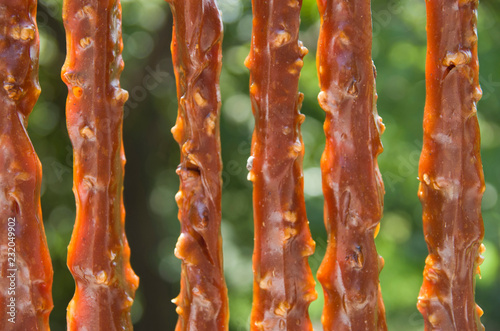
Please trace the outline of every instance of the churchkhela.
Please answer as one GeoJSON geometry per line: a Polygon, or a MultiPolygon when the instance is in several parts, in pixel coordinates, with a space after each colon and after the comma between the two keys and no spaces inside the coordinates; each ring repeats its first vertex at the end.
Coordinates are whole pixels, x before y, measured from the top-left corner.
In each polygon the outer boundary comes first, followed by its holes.
{"type": "Polygon", "coordinates": [[[302,163],[304,148],[299,127],[306,117],[300,113],[303,96],[298,90],[299,76],[307,50],[298,39],[302,0],[278,1],[253,0],[253,24],[251,50],[245,64],[250,69],[250,94],[255,121],[251,153],[248,164],[249,172],[248,177],[253,183],[253,200],[255,241],[253,257],[254,287],[250,330],[313,330],[308,313],[309,304],[316,299],[315,283],[307,258],[314,253],[315,244],[311,237],[304,202],[302,163]]]}
{"type": "Polygon", "coordinates": [[[426,330],[485,330],[480,321],[482,311],[474,301],[475,280],[482,262],[484,247],[481,243],[484,233],[481,211],[481,200],[485,188],[480,153],[480,137],[476,105],[482,94],[479,83],[477,48],[477,13],[478,1],[444,0],[430,0],[426,2],[427,18],[426,101],[424,115],[424,138],[419,167],[419,195],[423,208],[423,223],[425,238],[429,250],[424,271],[424,278],[418,300],[418,309],[423,314],[426,330]]]}
{"type": "Polygon", "coordinates": [[[317,67],[321,91],[318,96],[319,104],[327,114],[324,125],[326,144],[321,161],[322,183],[325,200],[325,223],[328,239],[326,254],[316,276],[323,287],[325,298],[322,320],[324,330],[386,330],[385,312],[378,277],[384,261],[377,253],[374,241],[382,214],[384,189],[376,158],[383,150],[380,139],[384,126],[376,108],[375,69],[371,57],[372,33],[370,0],[337,1],[331,0],[318,0],[321,24],[317,56],[317,67]]]}
{"type": "Polygon", "coordinates": [[[40,94],[40,87],[38,78],[39,38],[36,21],[37,0],[0,0],[0,79],[2,86],[0,93],[0,224],[1,231],[0,246],[0,301],[1,307],[0,330],[49,330],[49,315],[53,307],[52,290],[53,271],[45,235],[40,202],[40,194],[42,175],[41,165],[26,131],[29,116],[40,94]]]}
{"type": "Polygon", "coordinates": [[[173,300],[177,307],[178,319],[176,331],[214,330],[228,330],[229,311],[227,293],[223,271],[222,240],[220,231],[221,221],[221,196],[222,182],[221,175],[222,167],[219,130],[219,117],[220,103],[219,76],[221,71],[223,27],[221,17],[215,0],[168,0],[172,11],[174,23],[171,49],[177,88],[178,104],[178,114],[176,123],[172,130],[173,136],[179,144],[181,152],[181,160],[177,170],[180,180],[180,188],[176,196],[179,211],[178,215],[181,226],[181,233],[176,246],[175,255],[182,260],[181,269],[181,287],[179,296],[173,300]]]}
{"type": "Polygon", "coordinates": [[[130,266],[130,250],[125,233],[125,212],[122,195],[125,158],[122,140],[123,106],[129,94],[120,87],[119,79],[124,66],[121,54],[123,46],[121,32],[121,6],[119,0],[65,0],[63,6],[63,17],[67,41],[67,58],[61,73],[69,91],[66,107],[67,125],[74,152],[73,180],[77,214],[75,225],[68,251],[68,266],[75,280],[76,290],[67,310],[67,330],[132,330],[130,311],[139,279],[130,266]]]}

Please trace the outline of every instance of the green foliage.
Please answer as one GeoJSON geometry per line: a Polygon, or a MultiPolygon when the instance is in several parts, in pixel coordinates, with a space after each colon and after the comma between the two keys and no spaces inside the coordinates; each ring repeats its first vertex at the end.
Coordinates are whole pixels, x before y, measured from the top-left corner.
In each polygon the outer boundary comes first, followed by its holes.
{"type": "MultiPolygon", "coordinates": [[[[179,291],[180,262],[172,255],[179,230],[174,196],[179,184],[175,169],[179,161],[179,149],[170,132],[176,118],[177,104],[170,49],[172,19],[166,2],[159,0],[140,1],[122,0],[125,71],[122,76],[122,86],[130,92],[130,99],[125,108],[124,140],[127,159],[125,186],[125,200],[127,211],[127,232],[132,251],[132,266],[142,279],[133,308],[133,317],[137,330],[173,330],[176,320],[175,307],[170,301],[179,291]]],[[[422,232],[420,204],[417,197],[417,169],[422,140],[422,123],[425,94],[424,76],[426,43],[424,1],[403,0],[373,1],[373,56],[377,69],[378,110],[387,128],[382,137],[385,149],[378,160],[386,186],[385,213],[376,246],[387,263],[380,276],[389,326],[393,330],[423,330],[423,322],[416,305],[427,250],[422,232]]],[[[251,185],[247,180],[246,161],[249,155],[253,120],[248,94],[249,72],[242,64],[249,51],[252,18],[250,0],[218,0],[225,23],[223,70],[221,76],[222,109],[221,120],[222,151],[224,163],[223,226],[225,267],[231,307],[231,330],[247,330],[252,298],[252,274],[251,263],[253,232],[251,185]]],[[[39,5],[39,24],[41,39],[40,79],[43,92],[30,118],[29,132],[43,165],[42,205],[48,242],[54,265],[54,310],[50,318],[53,331],[65,330],[65,309],[74,292],[73,280],[65,265],[66,255],[75,215],[75,206],[72,191],[72,151],[65,126],[64,108],[67,89],[60,79],[60,71],[65,55],[65,36],[61,21],[61,0],[40,0],[39,5]]],[[[496,312],[500,303],[499,261],[500,211],[497,203],[500,177],[497,165],[500,161],[500,68],[497,64],[500,47],[499,21],[500,7],[498,2],[484,2],[480,4],[478,25],[481,72],[480,77],[484,95],[478,106],[482,137],[482,154],[487,185],[483,201],[486,251],[482,280],[477,281],[477,302],[485,311],[482,321],[489,330],[500,330],[500,317],[496,312]]],[[[315,0],[303,0],[301,37],[310,52],[305,61],[299,88],[305,95],[302,111],[307,117],[303,130],[306,153],[304,161],[306,201],[312,234],[317,243],[316,253],[310,258],[311,268],[316,272],[326,248],[319,164],[324,144],[322,125],[324,114],[317,102],[318,86],[315,59],[319,20],[315,0]]],[[[323,300],[321,288],[318,284],[319,299],[311,305],[310,313],[318,330],[323,300]]]]}

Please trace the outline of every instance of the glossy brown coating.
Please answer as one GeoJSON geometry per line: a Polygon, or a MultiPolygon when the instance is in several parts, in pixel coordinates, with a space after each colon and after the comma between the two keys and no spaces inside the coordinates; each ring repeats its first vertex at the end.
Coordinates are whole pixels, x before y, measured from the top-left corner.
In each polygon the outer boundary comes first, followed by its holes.
{"type": "Polygon", "coordinates": [[[386,330],[385,312],[380,289],[378,276],[384,261],[378,256],[374,241],[374,236],[382,214],[384,189],[376,158],[382,151],[380,136],[384,128],[376,109],[375,70],[371,58],[371,48],[372,40],[370,0],[337,1],[333,0],[318,0],[321,22],[321,27],[318,45],[317,62],[321,92],[318,97],[320,105],[326,112],[324,127],[326,144],[321,163],[323,190],[325,198],[325,224],[328,236],[327,252],[316,276],[324,288],[325,302],[322,318],[324,330],[386,330]]]}
{"type": "Polygon", "coordinates": [[[67,318],[68,330],[132,330],[130,311],[138,280],[130,265],[130,251],[124,230],[125,213],[122,194],[125,159],[122,140],[123,106],[129,94],[120,87],[119,78],[123,69],[121,29],[121,8],[119,0],[64,0],[63,19],[66,30],[67,44],[67,56],[62,72],[62,77],[69,90],[66,109],[68,131],[74,150],[74,190],[77,209],[76,223],[68,250],[68,266],[76,282],[75,294],[68,307],[67,318]]]}
{"type": "Polygon", "coordinates": [[[178,321],[176,331],[219,330],[228,330],[228,321],[229,315],[227,293],[223,271],[221,224],[221,172],[222,168],[219,133],[219,119],[220,101],[219,78],[221,69],[223,28],[220,13],[214,0],[169,0],[174,20],[173,35],[171,49],[177,86],[178,104],[178,117],[172,132],[181,149],[181,162],[177,170],[180,180],[180,189],[176,196],[179,212],[178,216],[181,224],[181,234],[176,245],[175,254],[182,262],[180,295],[172,301],[177,304],[178,321]]]}
{"type": "Polygon", "coordinates": [[[418,308],[424,317],[425,330],[484,330],[479,318],[482,313],[481,309],[475,304],[474,297],[475,280],[482,258],[481,254],[484,248],[481,243],[484,233],[481,211],[481,201],[484,190],[484,181],[480,155],[480,137],[476,109],[476,105],[482,94],[479,84],[476,29],[478,0],[427,0],[427,33],[428,41],[426,71],[426,101],[424,117],[424,141],[419,168],[419,196],[423,206],[423,216],[424,232],[429,251],[424,272],[424,279],[418,301],[418,308]]]}
{"type": "Polygon", "coordinates": [[[36,23],[36,0],[0,0],[0,173],[0,303],[1,307],[0,330],[49,330],[49,315],[53,307],[51,291],[53,272],[45,236],[40,203],[41,165],[26,132],[28,118],[40,94],[38,75],[39,38],[36,23]],[[11,298],[15,300],[15,320],[9,315],[11,298]],[[11,286],[11,280],[15,282],[16,286],[11,286]]]}
{"type": "Polygon", "coordinates": [[[255,129],[253,135],[251,156],[249,160],[249,178],[253,183],[255,242],[253,258],[254,284],[251,330],[313,330],[308,313],[309,304],[316,299],[315,283],[307,259],[314,252],[315,244],[311,237],[304,203],[302,163],[304,148],[299,127],[306,117],[300,113],[303,96],[298,90],[299,76],[307,50],[298,39],[299,31],[301,0],[276,1],[272,0],[253,0],[253,26],[251,50],[245,64],[250,70],[250,94],[255,121],[255,129]]]}

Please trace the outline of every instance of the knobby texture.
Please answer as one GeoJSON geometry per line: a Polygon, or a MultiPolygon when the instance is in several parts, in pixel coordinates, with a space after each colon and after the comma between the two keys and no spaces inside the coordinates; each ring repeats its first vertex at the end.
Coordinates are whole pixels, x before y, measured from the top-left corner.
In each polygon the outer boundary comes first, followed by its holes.
{"type": "Polygon", "coordinates": [[[181,233],[176,246],[175,253],[182,262],[180,295],[172,301],[177,305],[179,317],[176,330],[228,330],[228,321],[229,315],[227,293],[223,271],[222,240],[220,231],[221,219],[221,172],[222,168],[219,131],[219,119],[220,101],[219,78],[222,60],[222,21],[215,0],[169,0],[174,20],[173,35],[171,49],[177,86],[178,104],[178,114],[176,124],[172,132],[181,149],[181,161],[177,171],[180,178],[180,189],[176,196],[179,212],[178,216],[181,224],[181,233]]]}
{"type": "Polygon", "coordinates": [[[424,317],[426,330],[484,330],[479,318],[483,313],[474,300],[475,277],[479,272],[484,247],[481,243],[484,233],[481,211],[481,199],[485,188],[480,153],[480,137],[476,109],[476,105],[482,94],[479,84],[476,23],[478,1],[444,0],[430,0],[426,2],[427,8],[427,33],[428,41],[426,71],[426,102],[424,116],[424,141],[419,168],[419,196],[422,203],[424,232],[429,251],[424,272],[424,279],[418,302],[418,308],[424,317]]]}
{"type": "Polygon", "coordinates": [[[382,214],[384,189],[376,158],[383,151],[379,135],[385,130],[376,108],[375,69],[371,59],[372,38],[370,0],[339,1],[333,0],[318,0],[321,22],[321,27],[318,45],[317,64],[321,91],[318,97],[320,105],[326,112],[324,127],[326,138],[326,145],[321,161],[322,181],[325,200],[325,224],[328,236],[328,244],[325,256],[317,275],[324,289],[325,301],[322,320],[324,330],[386,330],[385,311],[382,299],[378,276],[384,261],[377,253],[374,240],[382,214]]]}
{"type": "Polygon", "coordinates": [[[120,87],[119,78],[123,69],[121,27],[121,6],[119,0],[64,0],[63,17],[67,39],[67,56],[61,75],[69,90],[66,109],[68,131],[74,150],[74,190],[77,210],[76,221],[68,252],[68,266],[76,282],[75,294],[68,307],[67,318],[68,330],[132,330],[130,311],[138,280],[130,265],[130,251],[124,230],[125,212],[122,195],[125,160],[122,138],[123,106],[129,94],[120,87]]]}
{"type": "Polygon", "coordinates": [[[0,89],[0,287],[0,302],[2,315],[0,321],[0,330],[49,330],[48,318],[53,306],[51,291],[53,274],[51,262],[46,242],[40,204],[41,165],[26,132],[28,118],[40,94],[38,75],[39,36],[36,21],[36,0],[0,0],[0,81],[2,85],[0,89]],[[10,314],[13,301],[15,313],[10,314]]]}
{"type": "Polygon", "coordinates": [[[251,154],[248,164],[249,178],[253,183],[253,196],[255,239],[253,259],[254,282],[253,303],[251,315],[251,330],[313,330],[308,313],[309,304],[316,299],[315,283],[307,259],[314,252],[315,244],[311,237],[304,203],[302,163],[304,149],[299,127],[306,117],[300,113],[303,96],[298,90],[299,76],[307,50],[298,39],[302,0],[283,1],[263,0],[253,0],[253,26],[251,50],[245,64],[250,70],[250,94],[255,121],[251,154]]]}

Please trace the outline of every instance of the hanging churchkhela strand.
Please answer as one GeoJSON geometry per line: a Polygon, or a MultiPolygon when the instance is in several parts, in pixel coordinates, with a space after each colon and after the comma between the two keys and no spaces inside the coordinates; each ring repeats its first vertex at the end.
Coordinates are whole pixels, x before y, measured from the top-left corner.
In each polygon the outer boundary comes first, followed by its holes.
{"type": "Polygon", "coordinates": [[[180,178],[180,189],[176,196],[179,212],[178,216],[181,224],[181,233],[176,246],[175,253],[182,262],[180,295],[172,301],[177,305],[178,321],[176,331],[192,330],[228,330],[228,321],[229,315],[227,293],[223,271],[222,240],[220,231],[221,221],[221,173],[222,167],[219,131],[219,118],[220,102],[219,77],[221,69],[223,28],[219,11],[214,0],[168,0],[173,14],[174,24],[171,48],[177,86],[178,104],[178,114],[176,124],[172,132],[181,149],[181,161],[177,171],[180,178]]]}
{"type": "Polygon", "coordinates": [[[66,110],[68,131],[74,150],[74,190],[77,209],[76,223],[68,250],[68,266],[76,282],[75,294],[68,307],[67,318],[68,330],[132,330],[130,311],[138,280],[130,265],[130,251],[124,229],[125,213],[122,194],[125,159],[122,140],[123,106],[129,94],[120,87],[119,78],[123,69],[121,29],[121,6],[119,0],[64,0],[63,19],[66,30],[67,44],[67,57],[61,74],[69,90],[66,110]]]}
{"type": "Polygon", "coordinates": [[[315,244],[312,240],[306,215],[303,187],[302,160],[304,151],[299,127],[306,117],[300,113],[303,96],[298,90],[299,76],[307,50],[298,39],[302,0],[276,1],[253,0],[253,32],[251,50],[245,64],[250,70],[250,93],[255,121],[251,155],[248,163],[250,179],[253,183],[253,192],[255,243],[253,258],[254,282],[253,304],[251,316],[251,330],[313,330],[308,313],[309,304],[316,299],[315,283],[307,259],[314,252],[315,244]]]}
{"type": "Polygon", "coordinates": [[[326,137],[326,144],[321,163],[323,190],[325,198],[325,222],[328,238],[326,254],[317,275],[324,289],[325,303],[322,318],[324,330],[386,330],[385,313],[378,277],[384,261],[377,253],[374,241],[382,214],[384,189],[376,158],[383,151],[379,135],[385,130],[376,108],[375,70],[371,57],[372,34],[370,0],[341,1],[318,0],[321,22],[317,56],[318,72],[321,91],[318,97],[320,105],[326,113],[324,128],[326,137]]]}
{"type": "Polygon", "coordinates": [[[476,105],[482,94],[479,84],[476,23],[478,1],[442,0],[431,0],[426,2],[427,10],[427,32],[428,42],[426,72],[426,102],[424,116],[424,139],[419,168],[419,196],[423,206],[423,216],[424,232],[429,251],[424,272],[424,278],[418,301],[418,309],[424,316],[425,330],[485,330],[480,321],[482,311],[474,301],[475,279],[483,259],[482,254],[484,247],[481,243],[484,233],[481,211],[481,199],[485,188],[480,153],[480,137],[476,109],[476,105]]]}
{"type": "Polygon", "coordinates": [[[0,320],[0,330],[49,330],[49,315],[53,307],[51,291],[53,272],[45,236],[40,203],[41,165],[26,131],[28,118],[40,94],[38,75],[39,40],[36,19],[37,2],[33,0],[24,0],[12,1],[0,0],[0,79],[3,88],[0,88],[0,149],[0,225],[2,234],[0,241],[1,258],[0,263],[0,302],[3,314],[0,320]]]}

